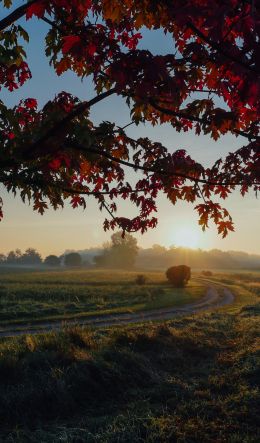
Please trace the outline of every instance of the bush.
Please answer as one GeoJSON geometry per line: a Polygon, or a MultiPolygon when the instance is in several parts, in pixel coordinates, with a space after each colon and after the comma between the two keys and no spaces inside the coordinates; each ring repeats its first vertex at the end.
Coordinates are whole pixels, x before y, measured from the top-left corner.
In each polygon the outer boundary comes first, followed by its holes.
{"type": "Polygon", "coordinates": [[[146,283],[147,279],[145,275],[139,274],[141,275],[137,275],[135,281],[136,284],[140,285],[144,285],[146,283]]]}
{"type": "Polygon", "coordinates": [[[208,277],[213,275],[214,274],[210,271],[206,270],[207,271],[203,271],[200,273],[204,276],[208,277]]]}
{"type": "Polygon", "coordinates": [[[189,267],[185,265],[181,265],[177,266],[174,266],[169,268],[166,272],[166,276],[169,281],[176,287],[184,287],[188,282],[191,276],[191,272],[190,267],[189,267]]]}

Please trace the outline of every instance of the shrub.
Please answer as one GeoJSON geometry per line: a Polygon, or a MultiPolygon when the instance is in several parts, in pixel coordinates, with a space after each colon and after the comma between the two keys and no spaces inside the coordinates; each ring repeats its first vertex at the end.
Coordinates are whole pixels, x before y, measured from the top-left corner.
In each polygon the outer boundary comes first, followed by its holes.
{"type": "Polygon", "coordinates": [[[137,275],[135,281],[136,284],[140,285],[144,285],[146,283],[147,279],[145,275],[139,274],[141,275],[137,275]]]}
{"type": "Polygon", "coordinates": [[[191,272],[189,267],[185,265],[180,265],[178,266],[174,266],[169,268],[166,272],[166,276],[169,281],[176,287],[184,287],[187,283],[191,276],[191,272]]]}

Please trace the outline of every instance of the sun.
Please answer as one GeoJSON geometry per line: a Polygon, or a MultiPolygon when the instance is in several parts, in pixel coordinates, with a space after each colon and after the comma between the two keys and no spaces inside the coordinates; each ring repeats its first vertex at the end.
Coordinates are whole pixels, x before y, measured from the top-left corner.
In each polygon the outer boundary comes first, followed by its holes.
{"type": "Polygon", "coordinates": [[[183,247],[192,248],[197,248],[199,245],[199,235],[197,231],[196,230],[189,227],[181,227],[176,229],[172,238],[174,243],[174,245],[183,247]]]}

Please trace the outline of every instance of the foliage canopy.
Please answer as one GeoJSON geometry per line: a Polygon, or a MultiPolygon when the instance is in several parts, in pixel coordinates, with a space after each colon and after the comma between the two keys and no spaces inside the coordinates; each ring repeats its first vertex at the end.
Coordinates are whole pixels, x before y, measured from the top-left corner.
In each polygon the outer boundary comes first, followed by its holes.
{"type": "Polygon", "coordinates": [[[156,198],[162,191],[174,205],[179,199],[192,203],[199,214],[199,223],[205,230],[210,219],[215,222],[219,233],[224,237],[234,228],[230,213],[219,204],[219,199],[224,199],[238,187],[243,197],[250,188],[257,192],[260,186],[259,114],[260,96],[259,76],[260,72],[260,1],[238,0],[221,1],[197,0],[124,0],[31,0],[16,8],[11,0],[4,0],[1,7],[7,14],[0,22],[0,86],[14,92],[32,77],[23,44],[31,38],[18,20],[24,16],[29,20],[39,19],[47,22],[46,55],[58,76],[69,69],[82,78],[91,76],[97,96],[84,102],[66,92],[62,92],[39,109],[35,98],[25,99],[12,109],[0,102],[1,118],[0,181],[8,191],[20,193],[22,199],[33,201],[34,209],[42,214],[50,204],[55,209],[64,205],[68,198],[73,208],[86,206],[86,196],[94,196],[101,210],[105,209],[110,215],[104,222],[104,229],[117,228],[130,232],[145,231],[156,226],[156,198]],[[215,140],[227,133],[244,138],[245,145],[208,168],[195,161],[182,149],[170,153],[161,143],[145,138],[134,139],[127,134],[127,125],[122,128],[107,120],[96,127],[89,117],[90,107],[112,95],[121,96],[130,108],[130,124],[149,122],[155,125],[169,122],[176,131],[194,130],[198,134],[208,134],[215,140]],[[174,37],[175,51],[165,55],[153,55],[150,51],[141,49],[139,44],[144,28],[152,30],[161,29],[174,37]],[[136,216],[130,219],[116,215],[118,197],[130,200],[137,208],[136,216]],[[125,177],[125,170],[129,167],[142,173],[143,177],[130,184],[125,177]]]}

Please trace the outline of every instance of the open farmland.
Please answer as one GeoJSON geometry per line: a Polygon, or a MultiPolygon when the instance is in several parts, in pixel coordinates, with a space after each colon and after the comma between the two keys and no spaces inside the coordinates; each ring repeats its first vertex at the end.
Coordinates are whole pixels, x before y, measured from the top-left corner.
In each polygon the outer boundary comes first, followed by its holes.
{"type": "Polygon", "coordinates": [[[230,280],[226,285],[235,295],[234,303],[218,310],[174,319],[166,322],[100,329],[96,331],[78,327],[66,328],[62,332],[3,339],[0,345],[0,414],[2,422],[0,441],[14,443],[51,443],[56,442],[81,443],[223,443],[258,443],[260,438],[258,423],[260,350],[259,345],[259,297],[249,289],[258,276],[251,276],[248,288],[246,282],[241,286],[240,277],[226,274],[212,277],[217,281],[230,280]]]}
{"type": "Polygon", "coordinates": [[[167,281],[163,272],[151,272],[145,273],[148,282],[142,286],[135,283],[137,272],[108,271],[92,270],[74,270],[48,271],[40,272],[0,271],[0,319],[2,326],[11,323],[34,322],[42,320],[66,319],[113,313],[133,312],[181,305],[193,302],[203,297],[205,290],[204,285],[193,279],[185,289],[174,289],[167,281]]]}

